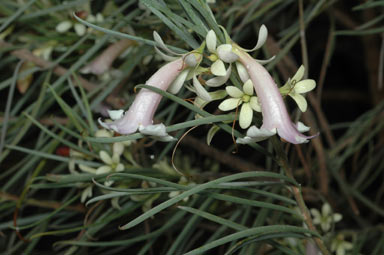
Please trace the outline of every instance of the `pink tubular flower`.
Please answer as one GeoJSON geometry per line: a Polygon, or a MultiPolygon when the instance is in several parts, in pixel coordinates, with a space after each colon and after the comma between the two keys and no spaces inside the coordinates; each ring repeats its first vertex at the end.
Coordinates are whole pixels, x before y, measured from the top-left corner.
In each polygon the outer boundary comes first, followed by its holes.
{"type": "Polygon", "coordinates": [[[85,74],[92,73],[98,75],[100,75],[106,72],[111,66],[114,60],[130,46],[134,44],[131,40],[127,39],[123,39],[113,44],[112,44],[97,57],[90,63],[81,69],[80,72],[85,74]]]}
{"type": "MultiPolygon", "coordinates": [[[[234,52],[239,56],[239,60],[245,67],[253,83],[261,108],[263,119],[263,123],[260,129],[253,127],[251,136],[247,133],[248,140],[255,138],[254,140],[259,141],[277,132],[279,136],[288,142],[295,144],[306,143],[311,138],[316,136],[306,136],[298,131],[308,131],[308,128],[302,125],[301,123],[297,125],[293,124],[290,118],[282,97],[274,81],[266,69],[247,53],[242,50],[235,47],[234,52]]],[[[247,141],[239,139],[241,141],[247,141]]]]}
{"type": "MultiPolygon", "coordinates": [[[[160,94],[147,89],[141,89],[128,111],[123,114],[123,110],[110,111],[110,117],[115,121],[111,122],[102,122],[99,118],[99,122],[104,128],[111,129],[121,134],[130,134],[136,132],[139,128],[142,133],[150,134],[154,130],[143,130],[147,127],[153,125],[153,117],[162,97],[160,94]]],[[[165,91],[172,83],[186,66],[181,57],[163,66],[154,74],[150,78],[145,84],[153,86],[165,91]]],[[[164,125],[162,125],[160,129],[164,129],[164,135],[166,135],[164,125]]]]}

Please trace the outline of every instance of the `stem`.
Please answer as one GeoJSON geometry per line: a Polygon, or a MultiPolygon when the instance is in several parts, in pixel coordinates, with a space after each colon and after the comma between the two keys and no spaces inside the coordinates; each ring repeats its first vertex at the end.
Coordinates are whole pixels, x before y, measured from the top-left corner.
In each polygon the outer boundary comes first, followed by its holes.
{"type": "MultiPolygon", "coordinates": [[[[292,191],[295,199],[299,207],[301,213],[304,219],[304,221],[310,230],[317,232],[317,231],[313,223],[308,209],[303,198],[301,191],[301,187],[291,186],[292,191]]],[[[287,156],[282,147],[281,143],[279,142],[277,137],[272,137],[271,139],[274,149],[277,154],[277,161],[279,165],[283,168],[287,176],[295,180],[293,175],[292,170],[289,165],[287,156]]],[[[312,237],[321,251],[323,255],[330,255],[330,253],[324,244],[323,239],[316,237],[312,237]]]]}

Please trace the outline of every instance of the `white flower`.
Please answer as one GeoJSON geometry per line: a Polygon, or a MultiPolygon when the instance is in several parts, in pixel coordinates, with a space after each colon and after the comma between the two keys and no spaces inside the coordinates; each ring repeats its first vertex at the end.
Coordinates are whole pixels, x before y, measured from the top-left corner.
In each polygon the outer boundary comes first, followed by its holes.
{"type": "Polygon", "coordinates": [[[113,151],[112,158],[106,151],[102,150],[99,153],[101,160],[106,164],[96,169],[96,174],[103,174],[113,172],[120,172],[124,170],[124,166],[120,161],[120,157],[122,154],[124,149],[124,145],[121,143],[114,143],[113,146],[113,151]]]}
{"type": "Polygon", "coordinates": [[[228,94],[231,98],[225,100],[219,105],[219,109],[223,111],[227,111],[235,109],[241,105],[239,117],[239,123],[241,128],[245,129],[249,127],[252,121],[253,117],[253,111],[257,111],[260,112],[261,110],[257,97],[253,95],[254,91],[252,82],[249,78],[243,85],[243,91],[234,86],[226,86],[226,90],[228,94]]]}
{"type": "Polygon", "coordinates": [[[217,38],[215,32],[211,29],[207,34],[206,39],[206,43],[208,50],[211,54],[208,58],[213,62],[210,69],[213,75],[220,76],[225,76],[227,75],[227,71],[225,67],[224,62],[228,63],[232,63],[238,59],[238,56],[232,52],[232,46],[229,44],[223,44],[217,47],[217,38]]]}
{"type": "MultiPolygon", "coordinates": [[[[124,149],[124,144],[121,142],[116,142],[118,143],[113,143],[112,148],[112,153],[113,151],[112,158],[106,151],[102,150],[99,153],[99,155],[101,160],[104,164],[96,169],[79,163],[79,167],[82,171],[87,172],[93,174],[104,174],[114,172],[120,172],[124,170],[124,165],[120,162],[120,158],[123,153],[124,149]]],[[[110,182],[105,182],[108,183],[110,182]]]]}
{"type": "Polygon", "coordinates": [[[342,219],[342,215],[338,213],[332,213],[331,206],[327,203],[323,204],[320,214],[319,210],[312,208],[310,211],[314,218],[313,223],[321,226],[321,227],[324,232],[328,232],[331,228],[331,224],[338,222],[342,219]]]}
{"type": "Polygon", "coordinates": [[[336,252],[336,255],[345,255],[346,251],[351,249],[353,248],[353,244],[350,242],[344,240],[344,236],[342,234],[338,234],[336,238],[332,240],[331,245],[331,250],[332,252],[336,252]]]}
{"type": "Polygon", "coordinates": [[[299,107],[299,109],[303,112],[305,112],[307,108],[307,102],[305,98],[300,94],[303,94],[312,90],[316,87],[316,83],[315,81],[311,79],[307,79],[303,80],[302,79],[304,75],[305,69],[303,65],[302,64],[296,73],[292,78],[293,79],[288,79],[287,83],[282,87],[278,90],[284,95],[288,95],[293,98],[299,107]]]}

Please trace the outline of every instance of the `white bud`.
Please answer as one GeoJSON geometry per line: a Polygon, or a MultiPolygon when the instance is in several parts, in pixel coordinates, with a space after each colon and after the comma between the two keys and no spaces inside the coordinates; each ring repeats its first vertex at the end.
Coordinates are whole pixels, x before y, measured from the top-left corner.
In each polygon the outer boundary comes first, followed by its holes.
{"type": "Polygon", "coordinates": [[[210,30],[207,34],[206,39],[206,43],[208,50],[212,53],[214,53],[216,50],[216,46],[217,40],[215,32],[212,30],[210,30]]]}
{"type": "Polygon", "coordinates": [[[102,14],[101,13],[97,13],[96,16],[96,20],[98,23],[102,23],[104,20],[104,18],[102,14]]]}
{"type": "Polygon", "coordinates": [[[83,36],[86,32],[86,27],[82,24],[78,23],[74,25],[74,29],[77,35],[79,36],[83,36]]]}
{"type": "Polygon", "coordinates": [[[63,21],[59,23],[56,27],[56,31],[60,33],[64,33],[68,31],[72,26],[72,23],[69,21],[63,21]]]}
{"type": "Polygon", "coordinates": [[[105,137],[109,138],[107,137],[112,137],[112,135],[108,130],[104,129],[100,129],[95,132],[95,137],[105,137]]]}
{"type": "Polygon", "coordinates": [[[198,60],[194,53],[190,53],[192,54],[189,54],[185,57],[184,62],[190,67],[195,67],[197,65],[198,61],[198,60]]]}
{"type": "Polygon", "coordinates": [[[238,60],[239,57],[232,51],[232,45],[228,44],[222,44],[217,48],[217,52],[220,59],[225,62],[228,63],[232,63],[238,60]]]}

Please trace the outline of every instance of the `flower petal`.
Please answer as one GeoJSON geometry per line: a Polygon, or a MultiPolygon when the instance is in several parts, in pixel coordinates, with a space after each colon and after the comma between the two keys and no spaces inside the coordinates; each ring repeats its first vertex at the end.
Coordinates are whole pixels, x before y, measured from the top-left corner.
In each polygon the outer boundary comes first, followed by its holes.
{"type": "Polygon", "coordinates": [[[244,95],[243,91],[242,91],[238,88],[234,86],[228,86],[227,85],[226,90],[229,96],[233,97],[234,98],[240,98],[244,95]]]}
{"type": "Polygon", "coordinates": [[[328,232],[330,230],[331,226],[330,222],[328,221],[322,221],[320,225],[322,229],[324,232],[328,232]]]}
{"type": "Polygon", "coordinates": [[[262,47],[266,41],[268,35],[268,31],[265,25],[264,24],[260,27],[259,31],[257,44],[256,45],[252,51],[256,50],[262,47]]]}
{"type": "Polygon", "coordinates": [[[110,156],[107,152],[102,150],[102,151],[99,152],[99,155],[101,159],[104,163],[109,165],[113,164],[112,158],[110,156]]]}
{"type": "MultiPolygon", "coordinates": [[[[217,91],[209,92],[210,98],[211,96],[212,101],[218,100],[222,100],[223,99],[227,96],[227,92],[224,90],[215,90],[217,91]]],[[[206,101],[198,97],[196,97],[193,103],[195,106],[200,108],[203,109],[209,102],[206,101]]]]}
{"type": "Polygon", "coordinates": [[[94,186],[90,185],[85,189],[84,189],[81,195],[81,202],[84,203],[87,197],[91,197],[92,195],[92,187],[94,186]]]}
{"type": "Polygon", "coordinates": [[[121,156],[123,154],[125,146],[124,145],[122,142],[115,142],[117,143],[113,143],[112,148],[114,156],[115,155],[121,156]]]}
{"type": "Polygon", "coordinates": [[[226,71],[225,66],[222,60],[219,59],[217,60],[212,64],[210,69],[212,73],[213,74],[217,76],[225,76],[227,72],[226,71]]]}
{"type": "Polygon", "coordinates": [[[261,106],[259,102],[257,97],[256,96],[252,96],[249,103],[250,103],[250,105],[254,111],[261,112],[261,106]]]}
{"type": "Polygon", "coordinates": [[[316,208],[312,208],[311,210],[310,208],[310,211],[314,218],[320,218],[321,216],[321,215],[319,211],[320,210],[314,209],[316,208]]]}
{"type": "Polygon", "coordinates": [[[324,203],[322,207],[322,214],[323,218],[325,216],[327,216],[331,214],[331,208],[329,204],[330,203],[324,203]]]}
{"type": "Polygon", "coordinates": [[[114,182],[113,180],[109,180],[104,182],[104,186],[110,187],[114,182]]]}
{"type": "Polygon", "coordinates": [[[333,214],[333,222],[335,223],[340,221],[341,219],[342,221],[342,215],[338,213],[334,213],[336,214],[333,214]]]}
{"type": "Polygon", "coordinates": [[[63,21],[59,23],[56,27],[56,31],[60,33],[64,33],[68,31],[72,26],[72,22],[65,20],[67,21],[63,21]]]}
{"type": "MultiPolygon", "coordinates": [[[[263,140],[267,138],[276,134],[276,129],[270,130],[268,130],[264,128],[260,128],[260,129],[255,126],[251,126],[247,131],[247,136],[249,136],[255,138],[259,138],[263,140]]],[[[259,141],[261,141],[260,139],[259,141]]]]}
{"type": "Polygon", "coordinates": [[[230,65],[226,72],[225,76],[218,76],[210,79],[206,81],[206,85],[212,87],[218,87],[226,83],[230,76],[231,72],[231,65],[230,65]]]}
{"type": "Polygon", "coordinates": [[[243,88],[243,90],[246,95],[252,96],[254,91],[253,86],[253,84],[251,80],[249,79],[244,83],[243,88]]]}
{"type": "Polygon", "coordinates": [[[124,110],[108,110],[109,117],[113,120],[117,120],[122,118],[124,114],[124,110]]]}
{"type": "Polygon", "coordinates": [[[144,126],[146,127],[140,126],[139,129],[140,133],[145,134],[143,135],[157,136],[162,137],[160,136],[165,136],[169,135],[167,134],[165,125],[162,123],[153,125],[144,126]]]}
{"type": "Polygon", "coordinates": [[[206,39],[206,43],[208,50],[212,53],[214,53],[216,50],[217,38],[215,32],[212,30],[210,30],[207,34],[206,39]]]}
{"type": "Polygon", "coordinates": [[[294,99],[297,104],[299,108],[302,112],[305,112],[307,108],[307,102],[306,100],[302,95],[298,94],[295,93],[295,94],[290,93],[289,96],[290,96],[294,99]]]}
{"type": "Polygon", "coordinates": [[[203,87],[196,77],[195,75],[193,78],[193,83],[195,90],[195,92],[197,95],[198,96],[204,100],[209,102],[209,101],[213,100],[212,99],[209,94],[203,87]]]}
{"type": "Polygon", "coordinates": [[[225,100],[217,107],[221,110],[224,111],[234,110],[232,109],[234,109],[240,105],[241,105],[241,99],[239,98],[230,98],[225,100]]]}
{"type": "Polygon", "coordinates": [[[143,127],[144,126],[139,126],[139,131],[143,134],[152,136],[154,139],[165,142],[169,142],[172,141],[177,140],[177,139],[169,135],[168,134],[166,131],[166,126],[162,123],[154,125],[150,125],[143,127]]]}
{"type": "Polygon", "coordinates": [[[260,129],[255,126],[253,126],[249,128],[245,137],[243,138],[238,138],[236,141],[237,143],[242,144],[247,144],[261,141],[266,139],[276,134],[276,129],[270,131],[264,128],[260,128],[260,129]]]}
{"type": "Polygon", "coordinates": [[[314,80],[310,79],[305,79],[307,80],[300,81],[295,84],[294,89],[295,92],[300,94],[308,92],[312,90],[316,87],[316,82],[314,80]]]}
{"type": "Polygon", "coordinates": [[[98,23],[102,23],[104,20],[104,18],[102,14],[101,13],[97,13],[96,16],[96,22],[98,23]]]}
{"type": "Polygon", "coordinates": [[[153,35],[154,39],[159,46],[160,48],[169,53],[175,55],[182,55],[180,54],[179,54],[171,50],[167,47],[162,39],[159,34],[155,31],[154,30],[153,35]]]}
{"type": "Polygon", "coordinates": [[[185,81],[190,70],[186,69],[187,70],[183,70],[172,83],[168,89],[167,91],[173,94],[177,94],[180,90],[185,81]]]}
{"type": "Polygon", "coordinates": [[[236,62],[236,67],[240,78],[243,83],[245,83],[249,78],[248,72],[247,71],[245,67],[240,62],[236,62]]]}
{"type": "Polygon", "coordinates": [[[120,172],[124,170],[124,165],[120,163],[116,166],[115,170],[116,172],[120,172]]]}
{"type": "Polygon", "coordinates": [[[264,44],[266,40],[268,35],[268,31],[265,25],[264,24],[260,27],[259,32],[258,39],[257,43],[254,48],[250,49],[242,49],[247,52],[251,52],[256,50],[262,47],[264,44]]]}
{"type": "Polygon", "coordinates": [[[170,135],[166,135],[168,136],[154,137],[154,139],[155,139],[162,142],[166,142],[177,141],[177,138],[174,137],[170,135]]]}
{"type": "Polygon", "coordinates": [[[297,128],[299,132],[306,132],[310,130],[310,127],[309,127],[305,125],[301,122],[299,121],[296,125],[297,128]]]}
{"type": "Polygon", "coordinates": [[[112,137],[112,136],[111,132],[105,129],[100,129],[96,131],[94,135],[96,136],[94,137],[108,137],[108,138],[112,137]]]}
{"type": "Polygon", "coordinates": [[[86,28],[83,24],[77,23],[74,25],[74,29],[77,35],[79,36],[83,36],[86,32],[86,28]]]}
{"type": "Polygon", "coordinates": [[[100,167],[96,170],[96,174],[98,175],[103,174],[110,173],[112,169],[110,166],[105,165],[100,167]]]}
{"type": "Polygon", "coordinates": [[[113,154],[112,156],[112,160],[113,164],[110,166],[113,168],[117,165],[115,164],[119,164],[120,162],[120,155],[116,154],[113,154]]]}
{"type": "Polygon", "coordinates": [[[293,81],[294,80],[297,82],[301,81],[302,77],[303,78],[305,71],[305,67],[302,65],[301,65],[294,76],[293,76],[291,80],[293,81]]]}
{"type": "Polygon", "coordinates": [[[256,59],[257,62],[263,65],[268,63],[274,60],[276,56],[272,56],[271,58],[264,60],[256,59]]]}
{"type": "Polygon", "coordinates": [[[85,172],[89,173],[94,174],[96,173],[96,169],[93,168],[82,164],[79,164],[79,169],[83,171],[84,172],[85,172]]]}
{"type": "Polygon", "coordinates": [[[75,164],[76,166],[75,161],[75,159],[74,158],[70,158],[68,163],[68,167],[71,174],[76,174],[77,172],[75,169],[75,164]]]}
{"type": "Polygon", "coordinates": [[[253,115],[253,111],[249,103],[243,103],[240,111],[239,122],[241,128],[245,129],[249,127],[252,121],[253,115]]]}
{"type": "Polygon", "coordinates": [[[176,60],[179,57],[174,56],[170,56],[164,53],[159,49],[156,47],[154,47],[157,54],[161,56],[160,57],[164,60],[168,62],[176,60]]]}
{"type": "Polygon", "coordinates": [[[236,141],[236,143],[241,144],[250,144],[256,142],[254,138],[247,136],[246,136],[242,138],[237,138],[236,141]]]}

